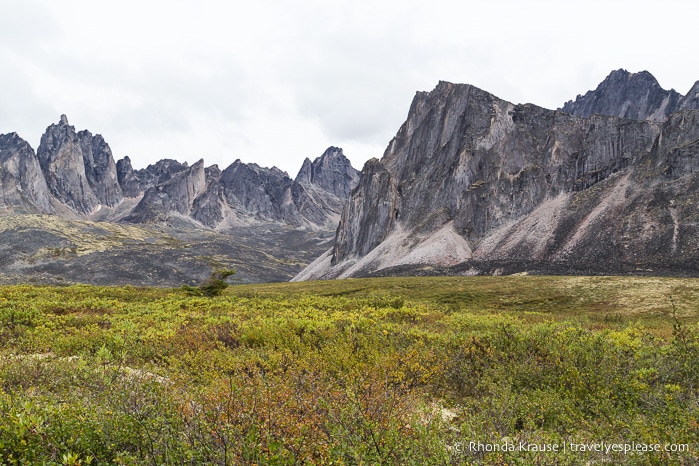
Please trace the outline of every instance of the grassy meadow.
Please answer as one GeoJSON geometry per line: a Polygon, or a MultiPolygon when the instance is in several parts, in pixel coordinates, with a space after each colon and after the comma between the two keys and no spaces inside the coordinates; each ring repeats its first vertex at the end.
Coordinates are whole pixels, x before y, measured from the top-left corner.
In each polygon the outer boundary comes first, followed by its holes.
{"type": "Polygon", "coordinates": [[[0,464],[74,465],[97,464],[333,465],[570,464],[697,464],[699,460],[699,280],[667,278],[510,276],[359,279],[319,282],[230,286],[218,297],[192,297],[183,289],[76,286],[64,287],[0,286],[0,464]]]}

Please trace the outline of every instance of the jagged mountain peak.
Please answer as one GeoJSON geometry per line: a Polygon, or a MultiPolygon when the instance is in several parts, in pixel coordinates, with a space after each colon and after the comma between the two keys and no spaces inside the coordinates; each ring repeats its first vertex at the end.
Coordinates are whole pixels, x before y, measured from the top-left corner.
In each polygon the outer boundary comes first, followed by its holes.
{"type": "Polygon", "coordinates": [[[89,215],[98,208],[100,201],[92,189],[88,181],[85,168],[86,161],[83,155],[83,145],[74,127],[69,125],[65,115],[61,115],[60,121],[48,127],[42,137],[37,152],[37,156],[51,193],[58,201],[80,215],[89,215]]]}
{"type": "Polygon", "coordinates": [[[673,89],[667,90],[662,88],[655,77],[649,71],[644,71],[632,73],[624,69],[613,70],[594,90],[589,91],[584,95],[578,95],[575,101],[569,101],[565,103],[561,110],[576,116],[587,118],[594,114],[601,114],[639,120],[649,120],[659,122],[666,121],[669,115],[680,109],[682,96],[673,89]]]}
{"type": "Polygon", "coordinates": [[[620,68],[621,69],[614,70],[608,75],[604,81],[620,81],[637,80],[643,82],[653,85],[659,86],[657,79],[649,72],[645,70],[638,72],[630,72],[626,69],[620,68]]]}
{"type": "MultiPolygon", "coordinates": [[[[105,283],[115,279],[132,283],[176,284],[178,279],[172,273],[174,256],[179,256],[177,269],[184,265],[196,276],[210,273],[212,256],[247,270],[245,280],[259,281],[287,279],[316,254],[321,252],[335,229],[344,199],[316,184],[305,186],[291,179],[286,172],[276,167],[265,168],[238,160],[222,171],[217,165],[205,166],[204,158],[190,165],[173,159],[163,159],[142,169],[133,169],[131,157],[125,156],[116,162],[104,137],[86,130],[76,131],[64,114],[57,121],[48,126],[36,151],[16,133],[0,134],[0,214],[17,216],[3,223],[0,233],[8,247],[0,254],[3,270],[0,279],[23,280],[21,276],[42,276],[50,280],[70,280],[105,283]],[[99,242],[100,251],[75,254],[46,255],[47,248],[71,248],[80,243],[84,231],[90,248],[99,242]],[[202,252],[193,255],[188,246],[171,248],[172,242],[160,243],[155,239],[166,230],[179,245],[183,241],[202,252]],[[145,270],[156,264],[161,282],[145,270]],[[55,225],[76,225],[58,234],[55,225]],[[121,241],[135,231],[134,240],[121,241]],[[259,259],[249,260],[251,253],[259,259]],[[123,225],[107,225],[113,221],[123,225]],[[106,243],[108,251],[100,250],[106,243]],[[45,216],[25,214],[53,214],[45,216]],[[111,231],[119,231],[116,238],[111,231]]],[[[340,148],[330,147],[317,160],[324,180],[331,186],[345,184],[345,171],[332,169],[347,162],[340,148]]]]}
{"type": "Polygon", "coordinates": [[[382,159],[366,162],[357,188],[352,191],[344,208],[333,247],[295,279],[341,278],[379,274],[426,273],[508,273],[535,270],[549,272],[584,271],[626,273],[631,270],[680,270],[699,273],[696,244],[697,231],[696,194],[699,183],[699,111],[671,112],[680,106],[681,95],[661,88],[651,73],[614,70],[599,87],[557,112],[530,104],[514,105],[470,85],[441,82],[430,92],[417,92],[406,120],[388,146],[382,159]]]}
{"type": "Polygon", "coordinates": [[[286,171],[282,170],[275,166],[269,167],[264,167],[254,162],[247,163],[242,161],[241,159],[237,159],[227,168],[236,169],[242,169],[251,170],[257,173],[273,173],[277,176],[289,177],[286,171]]]}
{"type": "Polygon", "coordinates": [[[119,219],[131,222],[158,221],[169,218],[166,210],[172,210],[179,215],[205,219],[204,224],[213,228],[226,217],[224,210],[231,208],[243,224],[249,219],[286,223],[316,225],[325,228],[338,216],[341,205],[352,187],[356,185],[358,174],[340,148],[331,146],[309,166],[313,182],[304,188],[298,181],[292,180],[286,172],[276,167],[266,168],[254,163],[245,163],[238,159],[224,170],[215,165],[206,168],[202,159],[190,166],[185,162],[165,158],[142,169],[134,170],[130,156],[126,156],[115,162],[108,144],[100,134],[93,135],[89,130],[76,131],[70,124],[66,115],[61,115],[58,122],[50,125],[42,137],[37,156],[52,199],[59,205],[63,205],[60,212],[72,211],[79,218],[119,219]],[[124,208],[115,209],[125,198],[131,199],[124,208]],[[186,199],[181,202],[176,197],[182,194],[186,199]],[[159,195],[167,195],[167,201],[160,200],[159,195]],[[200,213],[204,205],[208,210],[206,214],[200,213]],[[101,210],[105,206],[115,210],[101,210]]]}
{"type": "Polygon", "coordinates": [[[27,141],[20,137],[18,133],[14,132],[4,134],[0,134],[0,145],[4,147],[17,146],[24,148],[32,149],[30,145],[27,141]]]}
{"type": "Polygon", "coordinates": [[[339,147],[331,146],[330,145],[323,153],[320,157],[321,159],[328,158],[335,158],[344,157],[343,149],[339,147]]]}
{"type": "Polygon", "coordinates": [[[306,158],[295,180],[302,185],[313,186],[333,194],[340,199],[345,199],[357,184],[359,180],[359,172],[352,167],[351,163],[344,154],[343,149],[335,146],[330,146],[324,151],[322,155],[311,162],[309,158],[306,158]]]}

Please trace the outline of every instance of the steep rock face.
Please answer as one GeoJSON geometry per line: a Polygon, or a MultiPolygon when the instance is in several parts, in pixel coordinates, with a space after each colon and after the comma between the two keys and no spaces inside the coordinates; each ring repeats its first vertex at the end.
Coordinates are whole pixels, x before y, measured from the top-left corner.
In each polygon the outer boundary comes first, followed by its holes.
{"type": "Polygon", "coordinates": [[[166,182],[176,174],[188,169],[188,163],[181,163],[172,159],[161,159],[158,162],[140,170],[134,170],[131,164],[131,159],[127,156],[116,163],[117,176],[118,182],[125,196],[133,198],[139,197],[149,189],[159,184],[166,182]]]}
{"type": "Polygon", "coordinates": [[[205,191],[199,196],[195,200],[192,206],[192,211],[191,216],[200,223],[210,228],[218,228],[225,229],[229,227],[242,225],[235,214],[230,213],[226,203],[223,186],[218,181],[218,177],[208,183],[205,191]]]}
{"type": "Polygon", "coordinates": [[[173,159],[162,159],[157,162],[148,166],[144,169],[136,170],[134,174],[141,184],[142,189],[147,189],[158,184],[164,183],[179,173],[187,169],[189,165],[185,162],[181,163],[173,159]]]}
{"type": "Polygon", "coordinates": [[[128,157],[117,162],[120,183],[124,192],[131,197],[143,196],[140,203],[124,220],[128,222],[162,221],[175,212],[181,217],[188,217],[209,228],[220,230],[267,223],[278,223],[295,227],[328,229],[336,227],[340,211],[346,198],[336,195],[348,191],[353,184],[347,185],[347,180],[359,176],[339,148],[329,151],[308,166],[308,183],[302,183],[292,179],[284,172],[276,168],[264,168],[254,164],[247,164],[238,160],[222,171],[215,165],[203,169],[203,182],[198,187],[196,197],[176,207],[172,202],[162,202],[160,192],[174,180],[181,180],[183,175],[191,170],[184,165],[171,160],[163,160],[142,170],[133,170],[128,157]],[[314,181],[310,181],[312,173],[316,173],[314,181]],[[334,191],[326,191],[325,186],[331,187],[334,191]]]}
{"type": "Polygon", "coordinates": [[[347,228],[362,232],[369,223],[377,238],[386,237],[393,223],[374,217],[375,207],[360,208],[366,215],[358,217],[351,210],[355,202],[370,203],[379,198],[391,205],[390,214],[407,230],[432,230],[452,219],[457,232],[472,242],[478,242],[488,231],[534,210],[544,199],[567,191],[585,189],[628,165],[651,147],[658,129],[649,122],[628,122],[618,126],[611,117],[596,116],[588,121],[529,105],[513,105],[472,86],[441,83],[433,93],[419,93],[412,105],[409,117],[389,146],[380,164],[385,168],[377,172],[377,166],[371,164],[363,170],[359,196],[352,195],[342,217],[334,261],[342,261],[347,253],[362,255],[362,250],[346,246],[342,239],[358,244],[366,243],[341,230],[347,228]],[[360,219],[361,227],[348,225],[350,218],[360,219]],[[362,186],[375,183],[381,179],[381,186],[362,186]],[[384,225],[387,230],[379,232],[378,225],[384,225]]]}
{"type": "Polygon", "coordinates": [[[679,105],[679,109],[685,110],[690,109],[699,109],[699,81],[697,81],[686,95],[682,99],[679,105]]]}
{"type": "Polygon", "coordinates": [[[207,167],[200,161],[191,166],[168,158],[136,171],[127,156],[115,163],[110,149],[102,137],[86,131],[76,132],[63,115],[59,123],[50,126],[42,138],[38,158],[30,146],[16,134],[0,135],[0,233],[5,241],[0,256],[2,283],[24,282],[27,276],[44,283],[67,283],[78,282],[102,284],[176,285],[185,282],[197,282],[210,274],[213,260],[222,266],[235,268],[244,282],[288,280],[306,263],[329,246],[344,200],[337,196],[348,190],[345,177],[357,176],[340,149],[329,150],[309,166],[309,183],[294,181],[284,172],[236,162],[223,173],[216,165],[207,167]]]}
{"type": "Polygon", "coordinates": [[[129,157],[125,156],[124,158],[117,161],[116,164],[117,179],[122,191],[123,195],[130,198],[135,198],[142,194],[141,184],[135,174],[129,157]]]}
{"type": "Polygon", "coordinates": [[[351,166],[350,161],[345,157],[342,149],[331,146],[318,158],[311,162],[310,159],[306,158],[295,180],[300,183],[305,185],[317,187],[324,191],[332,194],[341,199],[346,199],[351,191],[358,184],[359,178],[359,172],[351,166]]]}
{"type": "Polygon", "coordinates": [[[586,119],[529,105],[513,105],[474,87],[441,82],[431,93],[417,93],[407,119],[380,161],[369,161],[363,169],[359,186],[352,193],[344,209],[332,251],[315,261],[299,278],[326,278],[365,275],[387,270],[424,266],[462,268],[464,272],[496,271],[488,264],[499,261],[507,264],[510,272],[532,269],[534,263],[549,271],[560,265],[565,270],[590,270],[608,265],[610,270],[625,270],[652,264],[656,267],[669,267],[686,259],[678,251],[694,251],[689,255],[697,262],[696,215],[688,206],[697,199],[691,188],[699,182],[696,177],[699,118],[697,111],[677,112],[664,124],[596,115],[586,119]],[[669,203],[672,198],[683,199],[678,205],[669,203]]]}
{"type": "Polygon", "coordinates": [[[220,181],[223,188],[222,192],[227,204],[241,217],[251,217],[256,221],[280,221],[298,225],[302,219],[299,215],[297,203],[300,193],[298,188],[286,173],[274,167],[270,169],[260,167],[255,164],[246,164],[238,160],[221,172],[220,181]]]}
{"type": "Polygon", "coordinates": [[[37,153],[37,157],[52,195],[60,202],[66,205],[79,214],[89,214],[95,211],[100,202],[90,186],[85,170],[85,162],[80,141],[73,126],[69,125],[66,116],[62,115],[59,123],[49,126],[42,137],[37,153]]]}
{"type": "Polygon", "coordinates": [[[602,114],[631,119],[647,119],[652,121],[661,122],[666,120],[668,116],[679,109],[682,95],[673,90],[667,91],[662,88],[654,77],[646,71],[633,73],[621,69],[613,71],[594,91],[589,91],[583,96],[578,96],[575,101],[569,101],[563,106],[562,111],[585,118],[595,114],[602,114]]]}
{"type": "Polygon", "coordinates": [[[173,214],[179,214],[184,217],[189,216],[195,200],[206,188],[206,181],[204,165],[204,161],[200,160],[187,169],[177,172],[165,181],[147,189],[139,203],[128,216],[123,220],[132,223],[156,223],[165,221],[173,214]]]}
{"type": "Polygon", "coordinates": [[[195,203],[192,216],[207,226],[220,229],[230,226],[275,222],[305,228],[334,228],[339,218],[339,214],[350,190],[356,185],[358,174],[339,148],[331,147],[313,162],[306,160],[295,180],[291,179],[288,174],[274,167],[264,168],[254,164],[247,164],[237,160],[223,171],[214,166],[207,169],[207,190],[195,203]]]}
{"type": "Polygon", "coordinates": [[[209,183],[218,181],[222,173],[218,166],[219,165],[213,165],[205,168],[205,173],[206,183],[209,184],[209,183]]]}
{"type": "Polygon", "coordinates": [[[400,201],[394,178],[382,163],[375,158],[366,163],[362,173],[361,182],[357,189],[349,199],[343,211],[333,251],[333,266],[350,255],[364,256],[386,239],[393,227],[399,213],[400,201]],[[354,219],[363,219],[355,222],[354,219]]]}
{"type": "Polygon", "coordinates": [[[699,112],[695,110],[687,110],[674,113],[664,125],[653,149],[651,157],[654,173],[662,173],[666,177],[676,180],[699,172],[699,112]]]}
{"type": "Polygon", "coordinates": [[[101,135],[97,135],[93,136],[89,131],[85,130],[78,133],[78,137],[85,167],[85,174],[90,187],[101,204],[112,207],[120,203],[124,197],[118,179],[116,165],[110,148],[101,135]]]}
{"type": "Polygon", "coordinates": [[[320,226],[324,224],[329,227],[337,224],[341,212],[350,192],[357,186],[359,179],[359,172],[353,168],[349,160],[345,157],[342,149],[331,146],[319,157],[312,162],[306,158],[294,182],[301,187],[296,191],[303,192],[303,198],[299,203],[301,210],[305,210],[304,215],[320,226]]]}
{"type": "Polygon", "coordinates": [[[51,200],[48,187],[42,173],[40,165],[33,150],[30,145],[15,133],[0,135],[0,207],[12,213],[55,213],[51,200]]]}

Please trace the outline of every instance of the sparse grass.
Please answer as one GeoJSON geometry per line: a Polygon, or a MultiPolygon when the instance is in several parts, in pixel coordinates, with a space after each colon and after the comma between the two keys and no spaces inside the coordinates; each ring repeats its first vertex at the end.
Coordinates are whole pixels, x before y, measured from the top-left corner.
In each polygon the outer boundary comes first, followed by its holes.
{"type": "Polygon", "coordinates": [[[488,443],[680,443],[695,446],[699,438],[699,279],[511,276],[360,279],[318,282],[231,286],[216,298],[193,297],[178,289],[79,286],[61,287],[12,286],[0,288],[0,464],[585,464],[696,464],[697,452],[625,455],[611,453],[465,452],[469,441],[488,443]]]}

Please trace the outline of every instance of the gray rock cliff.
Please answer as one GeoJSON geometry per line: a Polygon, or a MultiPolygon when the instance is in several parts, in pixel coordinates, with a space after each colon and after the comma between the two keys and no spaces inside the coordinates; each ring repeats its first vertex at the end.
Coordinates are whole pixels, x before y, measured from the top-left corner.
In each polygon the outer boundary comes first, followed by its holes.
{"type": "Polygon", "coordinates": [[[243,282],[287,280],[327,247],[338,222],[340,210],[358,175],[340,149],[332,148],[309,165],[309,178],[303,183],[292,179],[283,171],[237,161],[222,172],[216,164],[205,168],[203,159],[191,166],[171,159],[164,159],[143,169],[134,169],[128,156],[115,163],[111,150],[102,136],[85,131],[76,132],[64,114],[58,123],[50,126],[43,136],[37,153],[15,133],[0,135],[0,235],[4,242],[0,252],[0,283],[23,283],[27,277],[42,283],[68,283],[176,285],[184,282],[195,283],[210,275],[212,266],[234,267],[243,282]]]}
{"type": "Polygon", "coordinates": [[[51,200],[50,193],[37,158],[31,146],[15,133],[0,135],[0,207],[6,213],[55,213],[51,200]]]}
{"type": "MultiPolygon", "coordinates": [[[[206,227],[218,230],[268,223],[287,225],[300,228],[323,229],[334,229],[350,189],[356,185],[358,175],[340,149],[332,148],[312,163],[308,163],[308,176],[301,175],[304,181],[293,180],[284,172],[274,167],[266,168],[237,160],[222,171],[215,165],[202,169],[203,181],[198,178],[195,196],[178,205],[164,199],[175,199],[175,187],[188,183],[186,173],[190,173],[195,166],[189,168],[174,161],[164,160],[139,171],[133,171],[128,158],[118,162],[120,182],[123,190],[134,197],[145,190],[137,207],[122,220],[133,223],[161,222],[171,217],[171,213],[176,213],[181,218],[189,218],[206,227]]],[[[178,188],[180,194],[184,194],[184,190],[178,188]]]]}
{"type": "Polygon", "coordinates": [[[89,185],[100,203],[110,207],[118,205],[123,200],[123,193],[118,180],[116,165],[110,148],[101,135],[97,135],[93,136],[89,131],[85,130],[78,133],[78,137],[85,167],[85,174],[89,185]]]}
{"type": "Polygon", "coordinates": [[[166,221],[173,213],[186,218],[190,214],[195,200],[206,188],[204,161],[201,160],[191,166],[172,175],[166,180],[147,189],[139,203],[128,216],[122,220],[132,223],[157,223],[166,221]]]}
{"type": "Polygon", "coordinates": [[[679,104],[679,109],[685,110],[686,109],[699,109],[699,81],[697,81],[692,87],[688,93],[683,97],[679,104]]]}
{"type": "Polygon", "coordinates": [[[319,157],[312,162],[306,158],[295,180],[304,185],[317,187],[322,190],[333,194],[337,197],[344,200],[359,182],[359,171],[353,168],[349,160],[345,157],[342,149],[331,146],[319,157]]]}
{"type": "Polygon", "coordinates": [[[136,176],[129,157],[125,156],[124,158],[117,161],[116,164],[117,179],[122,191],[123,195],[130,198],[135,198],[142,194],[143,190],[140,181],[136,176]]]}
{"type": "Polygon", "coordinates": [[[155,163],[150,165],[143,169],[137,170],[133,169],[130,158],[127,156],[116,163],[117,179],[125,196],[132,198],[136,198],[142,195],[150,188],[167,181],[175,175],[187,169],[189,164],[185,163],[181,163],[172,159],[162,159],[155,163]]]}
{"type": "Polygon", "coordinates": [[[699,146],[699,111],[688,110],[671,114],[665,123],[597,115],[583,118],[530,105],[514,105],[472,86],[441,82],[431,93],[419,92],[413,101],[407,119],[387,148],[381,160],[369,160],[362,171],[359,185],[351,194],[342,214],[333,248],[303,271],[296,279],[328,278],[414,272],[427,268],[455,273],[508,273],[525,271],[613,273],[666,269],[699,272],[699,232],[697,228],[696,193],[699,146]]]}
{"type": "Polygon", "coordinates": [[[321,223],[324,219],[324,215],[319,206],[311,201],[304,187],[290,178],[286,173],[274,167],[270,169],[260,167],[255,164],[245,164],[238,160],[221,172],[220,181],[222,188],[222,193],[228,206],[241,218],[246,217],[258,222],[280,222],[298,226],[321,223]]]}
{"type": "Polygon", "coordinates": [[[100,203],[99,199],[92,189],[88,180],[85,169],[85,161],[80,140],[73,126],[69,125],[66,116],[62,115],[59,123],[49,126],[42,137],[37,152],[37,156],[51,194],[61,203],[66,205],[79,214],[89,214],[95,211],[100,203]]]}
{"type": "Polygon", "coordinates": [[[595,90],[587,92],[584,96],[578,96],[575,101],[569,101],[564,104],[562,111],[581,117],[586,118],[594,114],[608,115],[631,119],[645,119],[658,122],[666,121],[668,116],[681,108],[682,95],[673,90],[668,91],[662,88],[654,77],[648,72],[631,73],[623,69],[619,69],[612,72],[595,90]]]}

